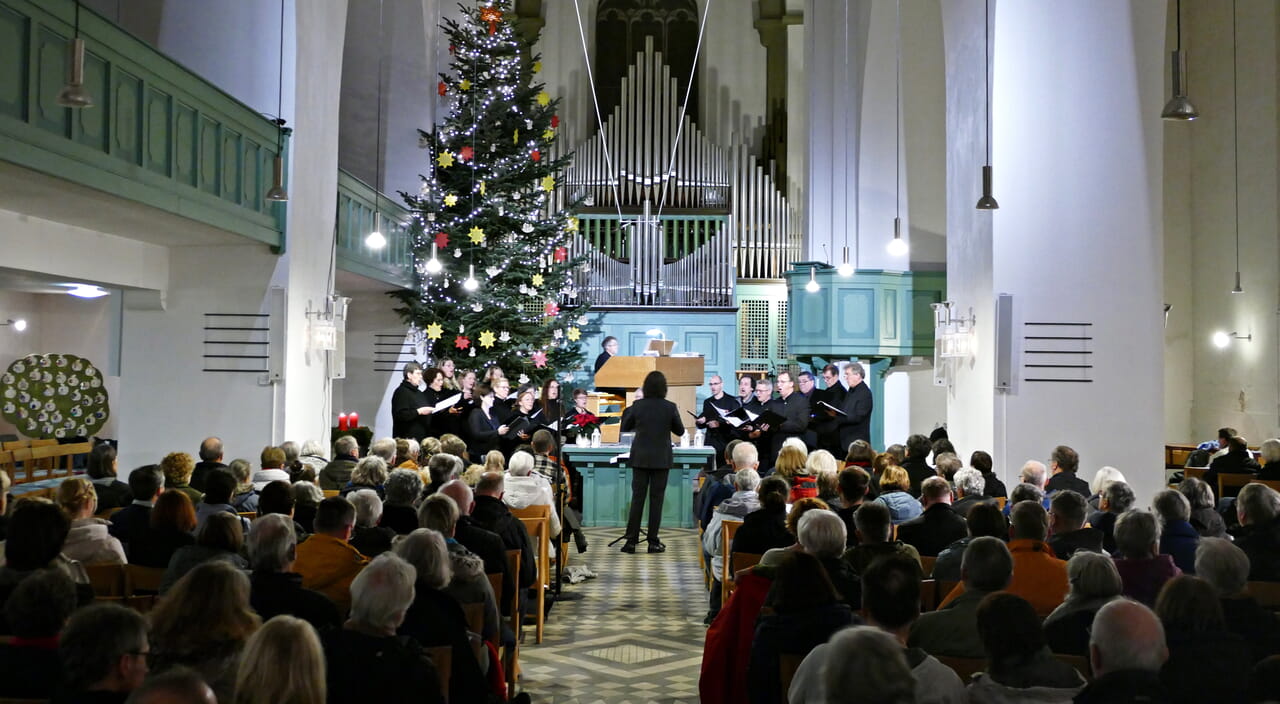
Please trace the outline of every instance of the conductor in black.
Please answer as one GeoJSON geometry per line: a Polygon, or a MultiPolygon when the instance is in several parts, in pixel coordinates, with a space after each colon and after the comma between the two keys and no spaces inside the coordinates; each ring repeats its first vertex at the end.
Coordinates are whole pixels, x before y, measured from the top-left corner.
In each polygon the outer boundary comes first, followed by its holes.
{"type": "Polygon", "coordinates": [[[621,420],[621,432],[636,432],[631,446],[629,463],[633,471],[631,504],[622,553],[635,553],[640,537],[640,522],[647,493],[649,501],[649,516],[647,536],[649,553],[660,553],[666,550],[659,538],[659,533],[668,475],[673,461],[671,434],[681,435],[685,430],[676,405],[665,398],[668,390],[666,378],[660,371],[652,371],[645,377],[642,388],[643,397],[626,409],[621,420]]]}

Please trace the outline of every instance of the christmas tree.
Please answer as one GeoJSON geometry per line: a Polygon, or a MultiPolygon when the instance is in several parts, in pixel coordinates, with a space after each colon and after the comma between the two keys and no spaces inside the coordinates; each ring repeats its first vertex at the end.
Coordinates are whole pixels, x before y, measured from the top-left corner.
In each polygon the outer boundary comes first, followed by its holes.
{"type": "Polygon", "coordinates": [[[513,29],[509,0],[493,0],[462,8],[463,19],[443,22],[452,57],[449,74],[442,74],[436,91],[450,105],[445,119],[431,131],[421,131],[421,145],[431,153],[419,194],[401,193],[413,213],[416,289],[391,294],[403,304],[396,309],[424,345],[431,361],[453,356],[462,368],[479,369],[496,364],[512,379],[541,381],[581,366],[581,327],[587,323],[587,304],[577,296],[571,274],[579,263],[568,256],[567,242],[579,223],[567,210],[554,210],[552,196],[571,155],[552,155],[559,125],[557,104],[534,77],[542,68],[530,45],[513,29]]]}

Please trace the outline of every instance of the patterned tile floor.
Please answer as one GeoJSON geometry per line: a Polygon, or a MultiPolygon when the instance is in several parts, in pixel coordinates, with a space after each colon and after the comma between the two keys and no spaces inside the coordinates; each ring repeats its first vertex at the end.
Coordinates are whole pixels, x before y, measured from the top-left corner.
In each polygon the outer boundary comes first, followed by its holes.
{"type": "Polygon", "coordinates": [[[698,701],[697,684],[705,631],[706,594],[699,568],[697,530],[677,529],[664,531],[667,553],[648,555],[642,542],[636,555],[625,555],[605,544],[621,534],[621,528],[586,529],[591,548],[583,555],[573,554],[571,564],[588,565],[599,577],[574,585],[565,584],[562,591],[575,597],[556,604],[545,625],[543,644],[534,645],[534,629],[528,624],[521,656],[523,675],[520,685],[539,704],[693,704],[698,701]]]}

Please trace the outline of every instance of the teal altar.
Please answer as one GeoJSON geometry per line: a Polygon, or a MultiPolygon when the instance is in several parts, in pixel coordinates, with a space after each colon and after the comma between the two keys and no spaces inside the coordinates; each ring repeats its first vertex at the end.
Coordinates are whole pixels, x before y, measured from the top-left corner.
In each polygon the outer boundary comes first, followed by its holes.
{"type": "MultiPolygon", "coordinates": [[[[612,459],[630,450],[628,445],[612,444],[590,449],[566,443],[561,450],[583,477],[583,525],[591,527],[622,527],[626,525],[630,506],[632,470],[625,459],[611,464],[612,459]]],[[[673,465],[669,474],[663,513],[663,527],[694,528],[692,500],[698,474],[707,464],[714,451],[710,446],[699,448],[673,448],[673,465]]],[[[647,523],[647,506],[643,521],[647,523]]]]}

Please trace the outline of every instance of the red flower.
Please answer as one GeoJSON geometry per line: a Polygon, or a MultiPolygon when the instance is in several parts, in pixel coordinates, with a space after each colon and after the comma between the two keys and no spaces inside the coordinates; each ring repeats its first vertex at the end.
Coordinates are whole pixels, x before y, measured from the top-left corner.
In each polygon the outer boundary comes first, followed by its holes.
{"type": "Polygon", "coordinates": [[[573,424],[580,427],[585,427],[591,425],[595,425],[600,422],[598,417],[590,413],[580,413],[573,416],[573,424]]]}
{"type": "Polygon", "coordinates": [[[553,115],[550,122],[552,128],[558,128],[560,121],[557,115],[553,115]]]}
{"type": "Polygon", "coordinates": [[[438,94],[442,97],[446,95],[447,91],[447,86],[445,82],[441,81],[437,85],[438,94]]]}

